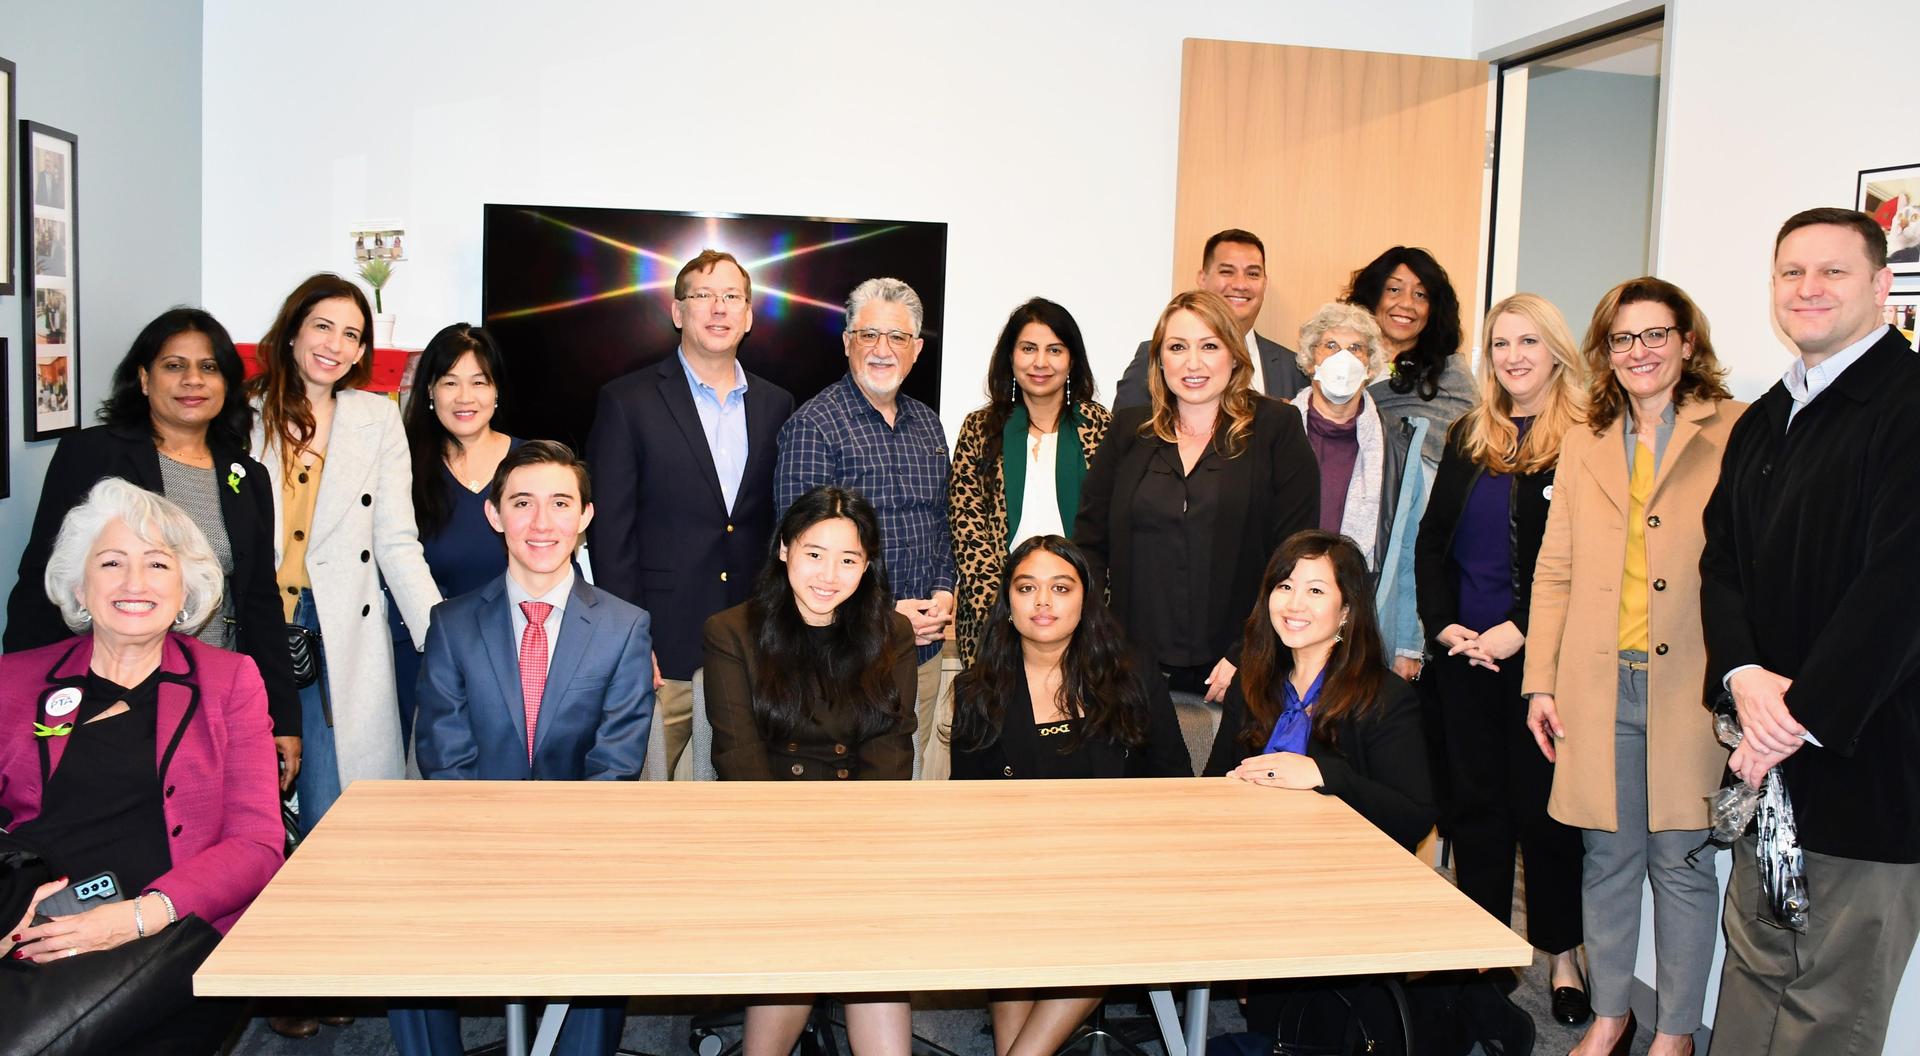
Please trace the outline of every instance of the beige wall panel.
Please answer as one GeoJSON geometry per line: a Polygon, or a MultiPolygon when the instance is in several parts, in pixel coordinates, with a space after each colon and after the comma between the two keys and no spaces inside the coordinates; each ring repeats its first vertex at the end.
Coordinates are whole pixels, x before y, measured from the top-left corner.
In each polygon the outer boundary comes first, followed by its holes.
{"type": "Polygon", "coordinates": [[[1488,66],[1482,62],[1327,49],[1190,39],[1184,45],[1173,289],[1192,287],[1205,238],[1224,227],[1242,227],[1260,235],[1267,247],[1269,288],[1258,330],[1292,347],[1303,319],[1343,290],[1351,272],[1394,243],[1426,247],[1446,268],[1463,300],[1465,332],[1473,332],[1487,112],[1488,66]]]}

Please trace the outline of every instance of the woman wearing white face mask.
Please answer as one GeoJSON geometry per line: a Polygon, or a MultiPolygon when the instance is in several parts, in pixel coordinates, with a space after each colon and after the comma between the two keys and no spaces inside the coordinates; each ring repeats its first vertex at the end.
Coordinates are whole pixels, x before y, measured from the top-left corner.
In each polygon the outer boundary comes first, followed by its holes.
{"type": "Polygon", "coordinates": [[[1413,588],[1413,544],[1424,487],[1419,456],[1428,420],[1384,413],[1365,388],[1386,366],[1386,350],[1379,324],[1367,310],[1344,302],[1324,305],[1301,329],[1297,362],[1313,382],[1291,402],[1301,417],[1320,472],[1319,528],[1353,538],[1364,556],[1373,581],[1382,634],[1396,673],[1416,678],[1423,645],[1413,588]]]}

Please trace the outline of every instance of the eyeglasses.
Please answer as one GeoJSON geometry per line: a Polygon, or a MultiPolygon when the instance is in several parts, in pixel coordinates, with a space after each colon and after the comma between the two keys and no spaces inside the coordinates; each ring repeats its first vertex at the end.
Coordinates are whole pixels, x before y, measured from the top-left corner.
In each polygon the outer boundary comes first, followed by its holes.
{"type": "Polygon", "coordinates": [[[1335,354],[1344,350],[1364,360],[1366,355],[1366,345],[1359,343],[1353,343],[1342,346],[1339,342],[1329,339],[1321,344],[1321,349],[1330,355],[1335,354]]]}
{"type": "Polygon", "coordinates": [[[856,347],[865,350],[875,348],[883,337],[891,351],[904,352],[909,348],[914,336],[897,330],[883,331],[871,328],[846,331],[851,336],[856,347]]]}
{"type": "Polygon", "coordinates": [[[1611,333],[1607,336],[1609,348],[1613,354],[1625,354],[1630,352],[1636,339],[1648,350],[1660,349],[1667,343],[1669,336],[1677,332],[1679,327],[1651,327],[1638,333],[1621,332],[1611,333]]]}
{"type": "Polygon", "coordinates": [[[747,302],[746,294],[736,291],[717,292],[709,289],[696,289],[687,293],[682,300],[710,309],[717,302],[730,308],[739,307],[747,302]]]}

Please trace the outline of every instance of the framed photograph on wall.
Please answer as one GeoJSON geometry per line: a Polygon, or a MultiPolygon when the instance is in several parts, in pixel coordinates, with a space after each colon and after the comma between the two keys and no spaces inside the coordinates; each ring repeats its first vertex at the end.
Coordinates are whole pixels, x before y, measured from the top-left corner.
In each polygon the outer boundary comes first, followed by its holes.
{"type": "Polygon", "coordinates": [[[9,60],[0,57],[0,138],[5,138],[4,155],[0,155],[0,297],[15,293],[15,273],[13,223],[15,190],[17,182],[13,162],[15,152],[13,140],[16,124],[15,97],[16,65],[9,60]]]}
{"type": "Polygon", "coordinates": [[[1883,309],[1883,321],[1894,327],[1902,333],[1910,347],[1920,347],[1916,340],[1916,333],[1920,331],[1920,292],[1910,293],[1893,293],[1889,295],[1883,309]]]}
{"type": "Polygon", "coordinates": [[[80,428],[77,235],[77,138],[71,134],[33,121],[20,121],[21,222],[22,244],[25,251],[19,286],[23,315],[22,336],[30,345],[23,357],[24,435],[29,442],[57,437],[80,428]]]}
{"type": "Polygon", "coordinates": [[[1872,216],[1888,234],[1888,263],[1896,274],[1920,275],[1920,164],[1862,170],[1857,177],[1856,207],[1872,216]]]}

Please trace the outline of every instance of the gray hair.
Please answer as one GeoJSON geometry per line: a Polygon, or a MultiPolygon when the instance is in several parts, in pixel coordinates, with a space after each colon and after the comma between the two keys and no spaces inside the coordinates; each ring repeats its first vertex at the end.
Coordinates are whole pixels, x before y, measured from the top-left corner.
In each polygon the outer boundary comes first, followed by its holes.
{"type": "Polygon", "coordinates": [[[924,320],[924,307],[918,294],[904,281],[890,277],[871,278],[859,284],[850,294],[847,304],[847,319],[849,329],[861,310],[869,303],[876,301],[896,303],[905,307],[910,313],[914,337],[920,336],[924,320]]]}
{"type": "Polygon", "coordinates": [[[179,506],[162,496],[116,477],[106,477],[93,486],[83,501],[68,512],[59,530],[44,572],[44,587],[70,629],[79,632],[91,622],[79,600],[92,549],[104,529],[116,519],[126,524],[146,543],[170,550],[179,563],[185,594],[176,628],[189,633],[199,630],[219,608],[224,586],[224,573],[201,529],[179,506]]]}
{"type": "Polygon", "coordinates": [[[1374,315],[1363,307],[1343,302],[1324,304],[1301,328],[1296,357],[1297,364],[1310,380],[1314,372],[1314,348],[1329,331],[1340,329],[1350,330],[1362,336],[1367,345],[1366,365],[1370,379],[1378,379],[1387,366],[1388,360],[1381,329],[1374,315]]]}

